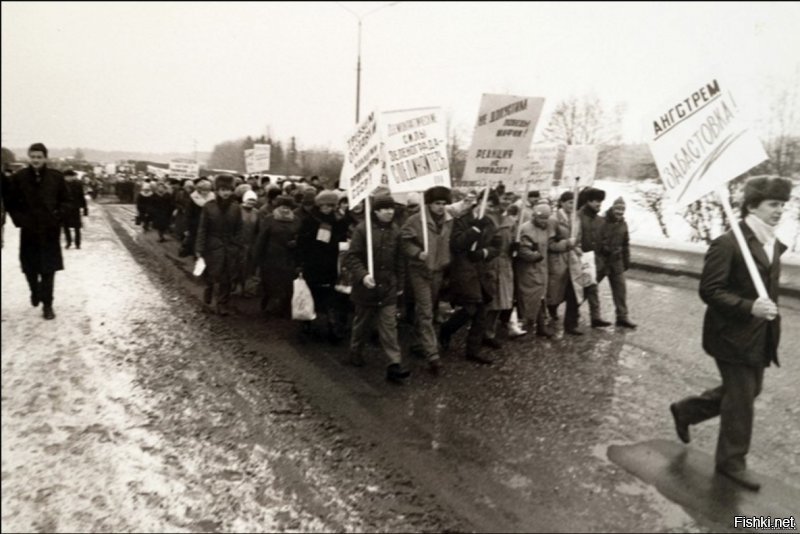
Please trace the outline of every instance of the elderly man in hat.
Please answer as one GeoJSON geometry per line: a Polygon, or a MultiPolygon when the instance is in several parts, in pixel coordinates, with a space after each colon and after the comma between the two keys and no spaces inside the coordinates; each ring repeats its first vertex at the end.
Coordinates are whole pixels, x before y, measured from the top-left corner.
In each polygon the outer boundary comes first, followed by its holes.
{"type": "Polygon", "coordinates": [[[760,488],[760,483],[746,467],[746,457],[750,446],[754,414],[754,402],[762,388],[764,368],[778,362],[777,352],[780,335],[780,318],[778,305],[780,257],[788,248],[776,238],[775,231],[791,194],[792,182],[782,178],[757,177],[749,179],[745,184],[742,208],[743,221],[738,223],[767,292],[768,297],[759,297],[746,265],[742,252],[732,231],[727,232],[713,241],[706,254],[700,282],[700,296],[707,305],[703,330],[703,348],[715,361],[722,377],[722,385],[696,396],[688,397],[670,406],[679,438],[686,443],[690,442],[689,426],[719,415],[720,426],[715,459],[717,472],[754,492],[760,488]]]}
{"type": "Polygon", "coordinates": [[[43,317],[48,320],[56,318],[52,308],[55,272],[64,269],[60,241],[60,234],[63,215],[69,207],[70,198],[63,175],[58,171],[46,166],[48,150],[43,143],[35,143],[28,148],[30,164],[13,175],[3,190],[5,207],[13,222],[20,230],[20,258],[22,270],[29,284],[31,304],[35,307],[41,302],[43,306],[43,317]]]}
{"type": "Polygon", "coordinates": [[[355,316],[353,320],[351,342],[351,363],[356,366],[364,366],[363,353],[372,323],[377,321],[380,343],[390,363],[387,369],[387,380],[401,384],[410,374],[401,364],[401,353],[396,325],[397,297],[402,290],[404,278],[405,260],[401,248],[399,228],[393,224],[395,201],[389,194],[374,197],[372,204],[371,243],[367,241],[366,221],[359,224],[354,231],[349,250],[345,258],[345,264],[353,279],[352,300],[355,305],[355,316]],[[368,271],[367,247],[373,247],[373,272],[368,271]]]}
{"type": "Polygon", "coordinates": [[[240,205],[233,200],[234,184],[234,176],[223,174],[215,178],[216,196],[203,206],[198,227],[196,247],[196,255],[207,263],[204,274],[206,285],[203,298],[206,305],[211,305],[215,287],[217,288],[216,299],[216,312],[220,315],[230,315],[229,302],[233,283],[239,271],[244,248],[242,241],[242,229],[243,223],[240,205]]]}
{"type": "MultiPolygon", "coordinates": [[[[603,258],[599,252],[602,243],[603,229],[606,220],[599,214],[602,203],[605,198],[605,191],[592,187],[588,187],[579,193],[578,202],[578,217],[580,222],[581,238],[581,248],[583,252],[595,251],[595,264],[598,278],[604,269],[603,258]]],[[[603,320],[600,314],[600,306],[598,290],[598,284],[596,283],[584,288],[584,294],[589,303],[590,310],[591,326],[595,328],[611,326],[610,322],[603,320]]]]}
{"type": "Polygon", "coordinates": [[[404,253],[408,259],[408,272],[415,305],[415,339],[412,345],[412,350],[418,352],[428,360],[430,372],[437,375],[441,367],[439,349],[434,323],[434,315],[437,308],[445,271],[450,263],[450,250],[449,245],[452,232],[453,218],[445,209],[452,199],[450,189],[442,186],[435,186],[424,192],[424,200],[428,226],[423,230],[421,212],[411,215],[401,230],[401,241],[404,253]],[[423,231],[428,234],[428,247],[426,251],[423,231]]]}
{"type": "Polygon", "coordinates": [[[629,320],[626,299],[626,287],[625,272],[630,268],[630,252],[628,227],[624,217],[626,206],[623,198],[619,196],[605,214],[605,223],[602,228],[600,249],[595,253],[602,259],[597,263],[603,266],[602,271],[597,271],[597,280],[598,284],[607,276],[609,280],[616,312],[616,327],[635,329],[637,325],[629,320]]]}

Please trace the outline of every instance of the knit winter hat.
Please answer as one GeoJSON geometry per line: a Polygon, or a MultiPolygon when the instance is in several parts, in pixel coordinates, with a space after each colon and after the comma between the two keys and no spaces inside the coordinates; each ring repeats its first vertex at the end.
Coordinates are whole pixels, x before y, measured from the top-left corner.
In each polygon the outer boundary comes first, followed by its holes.
{"type": "Polygon", "coordinates": [[[619,205],[623,206],[624,207],[626,203],[622,197],[619,197],[613,201],[612,206],[613,207],[619,205]]]}
{"type": "Polygon", "coordinates": [[[395,207],[395,203],[394,199],[391,195],[387,194],[383,194],[375,197],[372,203],[372,210],[375,211],[382,209],[393,208],[395,207]]]}
{"type": "Polygon", "coordinates": [[[439,202],[443,201],[449,204],[453,204],[453,195],[449,188],[442,185],[437,185],[425,191],[425,204],[432,204],[435,202],[439,202]]]}
{"type": "Polygon", "coordinates": [[[235,187],[234,193],[237,197],[242,198],[243,198],[244,194],[249,191],[252,191],[252,187],[248,184],[244,183],[246,184],[241,184],[235,187]]]}
{"type": "Polygon", "coordinates": [[[324,190],[315,196],[315,201],[316,205],[320,206],[324,204],[333,205],[337,205],[339,198],[335,191],[329,190],[324,190]]]}
{"type": "Polygon", "coordinates": [[[243,202],[246,202],[250,200],[254,201],[258,201],[258,196],[254,191],[250,190],[251,191],[246,191],[243,196],[243,202]]]}
{"type": "Polygon", "coordinates": [[[534,216],[550,216],[552,212],[549,204],[545,201],[540,201],[533,207],[532,211],[534,216]]]}
{"type": "Polygon", "coordinates": [[[226,174],[219,174],[215,179],[215,188],[218,190],[222,188],[231,189],[229,190],[234,190],[234,177],[230,175],[226,174]]]}

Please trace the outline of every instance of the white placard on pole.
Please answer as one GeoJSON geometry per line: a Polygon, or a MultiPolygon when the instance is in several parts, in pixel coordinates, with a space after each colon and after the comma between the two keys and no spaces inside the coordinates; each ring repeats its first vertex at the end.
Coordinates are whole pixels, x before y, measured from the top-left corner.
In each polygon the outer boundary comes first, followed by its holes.
{"type": "Polygon", "coordinates": [[[382,165],[380,150],[380,137],[378,133],[378,126],[377,115],[373,112],[368,115],[348,138],[344,161],[340,177],[340,188],[347,190],[348,194],[349,205],[354,206],[366,198],[381,183],[382,165]]]}
{"type": "Polygon", "coordinates": [[[578,180],[578,188],[589,186],[593,184],[596,173],[598,157],[598,147],[595,145],[567,145],[565,150],[564,163],[562,174],[562,183],[567,184],[572,184],[574,180],[578,180]]]}
{"type": "Polygon", "coordinates": [[[423,240],[423,248],[425,253],[427,254],[429,250],[429,241],[427,219],[427,206],[424,201],[421,204],[421,210],[420,212],[421,216],[421,220],[423,240]]]}
{"type": "Polygon", "coordinates": [[[367,244],[367,259],[368,271],[371,276],[374,276],[374,262],[372,246],[371,209],[371,204],[369,195],[364,198],[365,206],[365,220],[367,244]]]}
{"type": "Polygon", "coordinates": [[[468,153],[462,181],[462,185],[471,185],[481,183],[502,183],[513,186],[520,178],[526,165],[533,134],[541,114],[545,99],[541,97],[526,97],[503,94],[482,94],[477,121],[468,153]]]}

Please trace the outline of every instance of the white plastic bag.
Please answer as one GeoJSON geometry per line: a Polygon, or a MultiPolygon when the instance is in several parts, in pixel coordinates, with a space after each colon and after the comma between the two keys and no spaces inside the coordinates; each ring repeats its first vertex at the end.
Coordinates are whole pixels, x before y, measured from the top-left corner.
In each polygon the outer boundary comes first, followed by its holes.
{"type": "Polygon", "coordinates": [[[203,258],[199,257],[196,261],[193,271],[193,275],[198,277],[202,275],[202,274],[205,270],[206,266],[206,264],[203,258]]]}
{"type": "Polygon", "coordinates": [[[298,275],[293,284],[293,292],[291,304],[292,310],[292,320],[309,321],[314,320],[316,316],[313,297],[309,288],[302,275],[298,275]]]}
{"type": "Polygon", "coordinates": [[[588,252],[584,252],[581,257],[581,285],[584,287],[588,287],[597,284],[597,276],[594,251],[590,251],[588,252]]]}

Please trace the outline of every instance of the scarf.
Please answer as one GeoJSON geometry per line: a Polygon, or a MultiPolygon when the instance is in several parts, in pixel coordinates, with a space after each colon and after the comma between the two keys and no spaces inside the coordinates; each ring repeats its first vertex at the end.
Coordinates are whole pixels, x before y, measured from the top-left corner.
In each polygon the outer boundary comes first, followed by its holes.
{"type": "Polygon", "coordinates": [[[191,200],[199,207],[203,207],[206,203],[214,197],[213,192],[208,192],[205,196],[198,191],[193,191],[190,196],[191,200]]]}
{"type": "Polygon", "coordinates": [[[758,240],[762,245],[771,264],[773,259],[775,243],[776,241],[775,228],[761,220],[760,218],[753,214],[748,214],[745,218],[744,222],[753,232],[758,240]]]}
{"type": "Polygon", "coordinates": [[[272,213],[273,218],[277,221],[290,222],[295,220],[295,215],[293,211],[289,211],[285,213],[282,213],[283,210],[279,210],[275,209],[272,213]]]}

